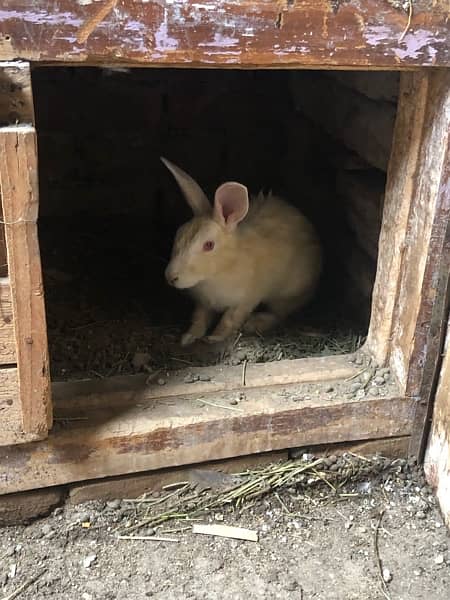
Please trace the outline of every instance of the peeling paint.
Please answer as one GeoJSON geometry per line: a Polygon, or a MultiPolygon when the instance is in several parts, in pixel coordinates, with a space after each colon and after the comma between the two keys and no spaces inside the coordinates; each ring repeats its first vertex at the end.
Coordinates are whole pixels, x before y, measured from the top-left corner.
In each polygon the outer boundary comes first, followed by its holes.
{"type": "Polygon", "coordinates": [[[221,47],[223,48],[239,44],[239,40],[236,38],[223,35],[219,33],[215,33],[212,41],[207,42],[198,44],[199,47],[221,47]]]}
{"type": "Polygon", "coordinates": [[[382,43],[386,41],[391,41],[392,37],[392,30],[386,26],[383,25],[379,26],[371,26],[366,28],[364,32],[364,36],[366,43],[372,46],[377,46],[382,43]]]}
{"type": "Polygon", "coordinates": [[[178,40],[175,38],[170,36],[168,32],[168,24],[167,11],[165,8],[164,13],[164,17],[163,21],[154,35],[155,45],[155,49],[162,52],[166,50],[176,50],[178,47],[178,40]]]}
{"type": "Polygon", "coordinates": [[[66,25],[77,27],[83,23],[82,19],[75,16],[74,13],[67,12],[51,14],[44,10],[38,11],[18,11],[0,10],[0,21],[6,21],[12,19],[17,19],[24,22],[33,24],[66,25]]]}
{"type": "Polygon", "coordinates": [[[402,42],[403,48],[398,48],[394,49],[394,54],[401,59],[410,58],[417,59],[423,53],[427,46],[429,46],[433,43],[445,41],[443,38],[436,38],[427,31],[420,29],[415,32],[406,34],[402,42]]]}

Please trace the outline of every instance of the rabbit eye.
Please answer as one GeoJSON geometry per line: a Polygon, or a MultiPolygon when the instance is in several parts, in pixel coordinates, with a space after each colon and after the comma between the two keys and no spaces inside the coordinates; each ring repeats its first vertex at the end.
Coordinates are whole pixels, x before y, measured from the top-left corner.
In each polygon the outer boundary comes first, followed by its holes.
{"type": "Polygon", "coordinates": [[[213,250],[214,246],[215,245],[213,241],[206,241],[203,245],[203,250],[205,251],[209,251],[213,250]]]}

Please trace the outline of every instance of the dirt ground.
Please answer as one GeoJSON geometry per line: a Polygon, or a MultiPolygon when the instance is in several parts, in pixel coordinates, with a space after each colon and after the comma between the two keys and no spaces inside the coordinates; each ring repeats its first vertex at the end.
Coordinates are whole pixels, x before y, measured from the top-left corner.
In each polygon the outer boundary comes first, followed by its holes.
{"type": "MultiPolygon", "coordinates": [[[[229,504],[211,509],[198,517],[202,522],[246,527],[257,532],[259,540],[255,542],[193,534],[190,521],[173,521],[132,531],[150,513],[150,520],[168,512],[167,506],[179,496],[179,487],[149,495],[147,504],[117,500],[59,507],[49,516],[26,526],[11,527],[0,530],[0,589],[3,598],[71,600],[212,599],[293,598],[303,600],[375,600],[385,598],[393,600],[447,600],[450,596],[450,540],[430,491],[417,468],[402,461],[377,460],[378,472],[362,471],[345,483],[339,483],[339,473],[345,473],[345,459],[328,458],[325,464],[315,467],[321,477],[315,477],[314,463],[307,474],[299,475],[270,493],[242,503],[241,508],[229,504]],[[144,540],[118,539],[118,533],[146,536],[144,540]],[[37,577],[36,581],[16,596],[11,595],[24,583],[37,577]],[[157,537],[168,537],[175,541],[156,541],[157,537]],[[326,476],[337,472],[338,479],[330,480],[326,476]]],[[[227,485],[229,476],[219,483],[214,475],[208,484],[227,485]]],[[[205,478],[202,474],[195,487],[204,491],[205,478]]]]}

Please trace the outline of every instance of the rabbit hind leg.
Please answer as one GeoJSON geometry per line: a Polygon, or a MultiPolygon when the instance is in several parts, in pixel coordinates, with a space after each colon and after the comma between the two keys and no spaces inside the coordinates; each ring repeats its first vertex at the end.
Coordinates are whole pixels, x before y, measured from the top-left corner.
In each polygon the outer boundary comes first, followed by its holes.
{"type": "Polygon", "coordinates": [[[247,333],[264,333],[270,330],[278,323],[299,307],[300,303],[297,297],[293,298],[292,297],[274,300],[267,303],[268,309],[270,310],[254,312],[246,322],[243,329],[247,333]]]}

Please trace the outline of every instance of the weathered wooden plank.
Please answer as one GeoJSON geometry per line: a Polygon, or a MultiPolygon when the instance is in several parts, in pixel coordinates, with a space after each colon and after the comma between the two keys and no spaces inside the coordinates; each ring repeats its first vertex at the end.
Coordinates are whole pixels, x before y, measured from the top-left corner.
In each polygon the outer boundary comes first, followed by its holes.
{"type": "MultiPolygon", "coordinates": [[[[393,368],[402,386],[406,387],[409,355],[403,353],[402,347],[407,352],[408,343],[412,347],[412,337],[418,324],[417,317],[422,299],[421,294],[425,261],[429,250],[431,218],[436,205],[436,194],[439,184],[437,169],[442,165],[442,154],[445,141],[441,138],[440,148],[434,143],[429,147],[433,119],[442,117],[433,116],[433,111],[439,106],[431,96],[430,77],[423,72],[415,74],[402,73],[396,123],[384,201],[383,221],[379,241],[380,253],[375,284],[370,327],[367,346],[378,363],[386,362],[390,357],[393,368]],[[401,346],[398,341],[391,354],[392,337],[402,335],[406,343],[401,346]],[[426,197],[419,190],[427,188],[429,193],[426,197]],[[406,281],[409,281],[410,294],[405,290],[406,281]],[[403,298],[403,309],[399,305],[400,293],[403,298]],[[400,314],[407,308],[408,314],[400,314]],[[428,162],[423,160],[428,153],[428,162]],[[434,181],[431,186],[430,173],[434,181]],[[409,260],[405,260],[408,249],[409,260]]],[[[446,78],[445,73],[434,73],[431,78],[446,78]]]]}
{"type": "Polygon", "coordinates": [[[187,396],[155,399],[149,396],[143,379],[130,378],[128,390],[112,396],[107,384],[105,393],[91,391],[88,382],[79,382],[80,395],[65,397],[63,386],[54,392],[56,424],[46,439],[31,445],[14,446],[0,449],[0,464],[4,474],[0,476],[0,494],[91,479],[221,459],[298,446],[406,435],[410,434],[413,401],[396,397],[363,399],[331,398],[326,394],[308,398],[305,388],[294,384],[245,389],[245,399],[236,406],[229,403],[239,395],[237,391],[218,393],[200,394],[193,391],[187,396]]]}
{"type": "Polygon", "coordinates": [[[201,4],[179,0],[164,1],[132,0],[115,0],[74,2],[70,0],[35,0],[32,4],[27,0],[3,0],[0,15],[0,58],[8,60],[18,58],[34,61],[67,61],[90,64],[121,63],[145,65],[247,67],[282,66],[296,67],[316,65],[391,68],[396,69],[413,66],[450,66],[450,31],[448,25],[448,1],[415,0],[411,26],[405,34],[408,13],[383,0],[332,2],[328,0],[305,0],[301,2],[270,0],[264,1],[204,0],[201,4]]]}
{"type": "Polygon", "coordinates": [[[36,519],[47,515],[63,501],[65,496],[65,490],[62,488],[50,488],[27,492],[0,496],[0,526],[5,527],[5,526],[22,525],[36,519]]]}
{"type": "Polygon", "coordinates": [[[427,480],[434,489],[446,524],[450,529],[450,344],[450,322],[447,330],[446,347],[436,394],[433,413],[431,430],[426,449],[424,467],[427,480]]]}
{"type": "Polygon", "coordinates": [[[46,324],[39,248],[37,232],[38,190],[36,138],[35,129],[30,126],[14,126],[0,128],[0,185],[5,225],[16,344],[23,432],[45,436],[51,421],[50,382],[49,375],[46,324]]]}
{"type": "MultiPolygon", "coordinates": [[[[450,247],[447,235],[450,217],[450,195],[449,191],[450,155],[449,141],[450,127],[450,71],[413,76],[424,91],[421,124],[413,169],[406,180],[407,192],[410,196],[407,232],[407,237],[400,249],[404,266],[397,295],[394,317],[397,326],[393,329],[391,362],[400,382],[407,384],[407,394],[427,403],[428,399],[422,386],[425,362],[431,358],[433,372],[440,352],[439,346],[444,316],[443,304],[448,281],[450,262],[450,247]]],[[[411,98],[411,102],[421,103],[420,93],[418,98],[411,98]]]]}
{"type": "MultiPolygon", "coordinates": [[[[31,83],[30,66],[28,62],[17,61],[13,62],[0,62],[0,126],[20,124],[34,124],[34,109],[31,83]]],[[[0,58],[1,56],[1,41],[0,43],[0,58]]]]}
{"type": "MultiPolygon", "coordinates": [[[[245,375],[245,388],[250,389],[278,385],[326,382],[353,377],[361,369],[352,362],[353,354],[286,360],[282,360],[270,363],[251,363],[246,366],[245,375]]],[[[220,366],[195,367],[173,371],[164,376],[164,388],[154,382],[146,386],[145,397],[149,399],[180,397],[194,393],[198,395],[242,390],[243,366],[220,366]],[[195,383],[185,383],[187,374],[195,383]],[[194,381],[198,377],[202,377],[199,381],[194,381]]],[[[94,409],[97,400],[102,404],[104,395],[108,394],[110,406],[117,406],[124,402],[128,402],[130,391],[144,385],[147,375],[124,376],[90,380],[83,384],[79,381],[53,383],[53,389],[58,401],[59,415],[63,409],[66,414],[72,415],[73,411],[94,409]]]]}
{"type": "MultiPolygon", "coordinates": [[[[8,446],[12,444],[34,441],[41,438],[37,435],[32,433],[23,433],[22,420],[21,405],[19,397],[19,389],[17,368],[11,367],[0,369],[0,446],[8,446]]],[[[0,490],[1,488],[3,479],[8,475],[0,472],[0,490]]]]}
{"type": "Polygon", "coordinates": [[[371,100],[344,86],[322,73],[300,73],[292,72],[291,77],[292,91],[296,105],[305,115],[321,127],[335,139],[341,141],[349,148],[365,159],[369,164],[386,172],[389,161],[396,112],[396,108],[391,103],[371,100]]]}
{"type": "MultiPolygon", "coordinates": [[[[75,504],[95,500],[110,500],[118,498],[135,498],[149,491],[160,490],[165,486],[181,481],[189,480],[192,466],[159,470],[152,472],[106,478],[101,480],[75,484],[69,488],[68,503],[75,504]]],[[[296,449],[294,453],[307,452],[319,456],[334,454],[339,455],[351,451],[364,456],[379,454],[386,457],[393,458],[407,457],[409,436],[371,440],[353,443],[333,444],[325,446],[309,446],[302,449],[296,449]]],[[[193,466],[197,470],[212,470],[224,473],[236,473],[251,469],[259,468],[268,464],[287,460],[290,454],[289,450],[285,450],[257,454],[219,461],[207,462],[193,466]]],[[[1,496],[0,498],[0,520],[1,518],[1,496]]],[[[9,495],[3,497],[9,498],[9,495]]]]}
{"type": "Polygon", "coordinates": [[[0,365],[13,364],[16,362],[16,350],[13,320],[13,316],[10,285],[8,279],[4,278],[0,278],[0,365]]]}

